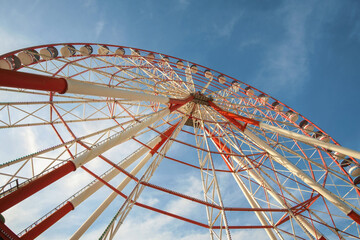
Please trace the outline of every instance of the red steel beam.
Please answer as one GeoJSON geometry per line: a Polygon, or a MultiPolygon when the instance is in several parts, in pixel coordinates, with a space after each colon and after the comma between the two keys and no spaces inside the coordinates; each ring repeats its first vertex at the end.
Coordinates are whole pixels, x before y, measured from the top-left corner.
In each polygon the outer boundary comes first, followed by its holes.
{"type": "Polygon", "coordinates": [[[244,131],[246,127],[247,124],[256,125],[254,126],[259,126],[259,121],[245,117],[229,112],[226,111],[217,106],[216,104],[210,101],[209,104],[211,107],[224,117],[229,121],[239,128],[242,131],[244,131]],[[238,122],[238,120],[244,122],[245,124],[243,125],[238,122]]]}
{"type": "MultiPolygon", "coordinates": [[[[42,75],[22,72],[18,71],[14,71],[2,69],[0,69],[0,86],[16,88],[20,88],[36,90],[56,92],[62,94],[66,93],[68,86],[67,80],[65,78],[61,78],[42,75]]],[[[194,98],[192,95],[184,99],[177,99],[169,98],[170,107],[169,107],[171,111],[174,111],[185,104],[193,100],[194,98]]]]}
{"type": "Polygon", "coordinates": [[[74,209],[74,207],[71,202],[67,202],[67,203],[53,213],[34,227],[35,228],[32,228],[23,235],[22,235],[20,239],[23,240],[30,240],[34,239],[49,228],[50,227],[69,212],[74,209]]]}
{"type": "MultiPolygon", "coordinates": [[[[169,216],[183,221],[206,228],[210,228],[215,229],[225,228],[225,226],[213,226],[211,227],[207,225],[200,222],[195,221],[191,219],[180,216],[160,209],[156,208],[137,202],[133,203],[137,206],[151,210],[155,212],[161,213],[161,214],[169,216]]],[[[97,179],[102,182],[111,189],[118,194],[124,198],[127,199],[128,196],[127,196],[111,185],[103,180],[95,174],[88,170],[89,173],[97,179]]],[[[273,228],[273,226],[229,226],[230,229],[249,229],[268,228],[273,228]]]]}
{"type": "Polygon", "coordinates": [[[175,99],[169,98],[169,102],[170,104],[169,108],[171,112],[175,111],[176,110],[194,99],[194,96],[190,96],[192,95],[188,96],[187,98],[183,99],[175,99]]]}
{"type": "MultiPolygon", "coordinates": [[[[163,210],[159,209],[143,204],[136,202],[135,205],[154,211],[171,217],[199,226],[210,229],[224,229],[227,227],[225,226],[210,226],[206,224],[199,222],[174,214],[168,212],[163,210]]],[[[251,226],[228,226],[229,229],[256,229],[273,228],[273,226],[268,226],[270,225],[264,226],[253,226],[249,225],[251,226]]]]}
{"type": "Polygon", "coordinates": [[[222,208],[218,206],[199,199],[171,190],[161,187],[157,185],[141,181],[140,184],[156,189],[163,192],[189,200],[195,202],[221,210],[228,211],[254,211],[273,212],[285,212],[288,210],[284,209],[266,208],[246,208],[228,207],[222,208]]]}
{"type": "Polygon", "coordinates": [[[0,69],[0,86],[10,87],[17,88],[22,88],[35,90],[48,91],[56,92],[62,94],[66,92],[67,88],[67,81],[63,78],[59,78],[42,75],[28,73],[8,70],[0,69]]]}
{"type": "MultiPolygon", "coordinates": [[[[18,203],[22,201],[54,182],[71,172],[77,169],[71,160],[63,165],[44,175],[34,180],[22,187],[0,199],[0,213],[5,211],[18,203]]],[[[175,110],[193,99],[193,97],[191,96],[182,101],[181,103],[177,104],[173,104],[169,107],[171,111],[175,110]]],[[[12,71],[4,70],[7,72],[14,72],[12,71]]],[[[171,127],[172,131],[176,127],[171,127]]],[[[32,77],[37,75],[32,74],[31,78],[32,77]]],[[[15,82],[18,77],[15,77],[15,82]]]]}
{"type": "MultiPolygon", "coordinates": [[[[218,107],[217,105],[212,102],[209,102],[210,106],[223,116],[232,123],[236,126],[242,131],[244,131],[246,127],[247,124],[251,124],[256,126],[260,126],[259,125],[260,122],[255,120],[240,116],[233,113],[227,112],[218,107]],[[244,125],[240,124],[237,120],[239,120],[245,123],[244,125]]],[[[349,217],[354,220],[357,224],[360,224],[360,215],[353,210],[352,210],[346,215],[349,217]]]]}
{"type": "Polygon", "coordinates": [[[68,162],[61,166],[33,180],[27,184],[18,188],[17,190],[7,195],[0,199],[0,213],[5,211],[20,202],[54,182],[71,172],[76,170],[75,166],[72,161],[68,161],[68,162]]]}
{"type": "Polygon", "coordinates": [[[7,240],[19,240],[20,238],[11,230],[1,221],[0,222],[0,239],[7,240]]]}
{"type": "MultiPolygon", "coordinates": [[[[33,239],[37,237],[58,221],[68,213],[72,210],[74,210],[74,207],[71,202],[67,202],[65,205],[58,209],[53,213],[37,224],[23,235],[20,239],[28,240],[33,239]]],[[[177,127],[179,123],[174,125],[161,134],[161,141],[157,144],[156,144],[154,148],[156,151],[164,144],[166,140],[170,138],[171,135],[177,127]]],[[[127,199],[127,196],[102,179],[84,166],[82,166],[83,169],[98,180],[123,197],[127,199]]],[[[130,177],[134,177],[126,171],[120,168],[116,165],[110,161],[106,161],[116,168],[130,177]]]]}

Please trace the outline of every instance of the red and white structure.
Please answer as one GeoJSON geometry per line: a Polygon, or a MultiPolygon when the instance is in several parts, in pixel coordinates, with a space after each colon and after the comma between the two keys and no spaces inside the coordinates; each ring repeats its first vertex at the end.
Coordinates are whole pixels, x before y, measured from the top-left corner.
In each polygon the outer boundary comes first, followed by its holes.
{"type": "Polygon", "coordinates": [[[273,239],[360,239],[360,164],[360,152],[341,146],[330,136],[299,113],[263,92],[231,77],[200,65],[164,54],[128,47],[90,43],[67,43],[38,46],[19,50],[0,56],[0,136],[2,157],[0,161],[0,238],[5,239],[33,239],[40,236],[49,237],[61,230],[63,238],[86,239],[96,230],[99,239],[118,239],[130,226],[125,224],[130,217],[133,230],[154,216],[163,216],[169,223],[163,231],[181,229],[181,236],[209,233],[210,239],[235,239],[248,231],[259,237],[273,239]]]}

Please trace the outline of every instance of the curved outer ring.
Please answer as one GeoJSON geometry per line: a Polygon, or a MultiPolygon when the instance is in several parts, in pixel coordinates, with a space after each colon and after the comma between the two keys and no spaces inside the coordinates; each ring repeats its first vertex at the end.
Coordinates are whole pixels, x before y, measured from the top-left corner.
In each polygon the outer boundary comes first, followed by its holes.
{"type": "MultiPolygon", "coordinates": [[[[262,91],[246,83],[234,78],[230,76],[215,70],[196,63],[179,58],[168,55],[161,53],[146,50],[138,48],[129,47],[117,45],[110,44],[90,43],[58,43],[54,44],[50,44],[34,46],[32,47],[19,49],[2,55],[0,55],[0,59],[2,59],[16,54],[22,51],[27,50],[34,50],[46,47],[52,47],[68,45],[80,46],[85,45],[94,45],[111,47],[133,49],[139,51],[156,54],[161,55],[166,57],[182,61],[187,62],[191,65],[195,65],[204,69],[202,72],[204,72],[209,69],[210,71],[226,77],[233,80],[245,85],[258,92],[263,94],[268,97],[282,105],[288,109],[298,114],[302,119],[307,121],[320,131],[327,136],[336,144],[341,145],[319,127],[299,113],[285,104],[276,99],[262,91]]],[[[224,83],[225,86],[229,87],[231,85],[224,83]]],[[[90,55],[99,55],[94,53],[90,55]]],[[[58,56],[55,58],[62,58],[58,56]]],[[[40,60],[43,61],[48,61],[46,60],[40,60]]],[[[198,67],[198,71],[200,70],[198,67]]]]}

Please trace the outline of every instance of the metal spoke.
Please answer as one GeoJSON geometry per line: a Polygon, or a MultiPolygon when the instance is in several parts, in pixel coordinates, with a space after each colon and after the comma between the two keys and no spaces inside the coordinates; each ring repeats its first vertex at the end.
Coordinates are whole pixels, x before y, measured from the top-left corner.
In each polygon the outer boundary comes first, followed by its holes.
{"type": "MultiPolygon", "coordinates": [[[[0,130],[2,159],[0,163],[0,214],[10,222],[0,223],[1,233],[16,237],[15,231],[21,239],[48,238],[60,232],[71,239],[88,238],[87,234],[102,232],[101,239],[129,238],[124,220],[139,225],[139,232],[154,228],[153,219],[172,226],[174,237],[180,230],[183,238],[195,238],[207,233],[211,239],[224,239],[239,238],[245,231],[255,233],[258,238],[281,239],[360,239],[360,152],[342,146],[307,118],[274,98],[244,82],[198,64],[163,54],[140,49],[114,45],[93,43],[68,43],[43,45],[19,50],[0,56],[0,130]],[[73,233],[62,230],[69,229],[69,219],[83,219],[71,222],[77,230],[73,233]],[[29,217],[13,220],[13,216],[29,216],[30,204],[34,218],[29,217]],[[142,216],[141,222],[136,217],[139,210],[142,216]]],[[[164,237],[155,234],[153,238],[164,237]]],[[[163,227],[166,232],[171,228],[163,227]]]]}

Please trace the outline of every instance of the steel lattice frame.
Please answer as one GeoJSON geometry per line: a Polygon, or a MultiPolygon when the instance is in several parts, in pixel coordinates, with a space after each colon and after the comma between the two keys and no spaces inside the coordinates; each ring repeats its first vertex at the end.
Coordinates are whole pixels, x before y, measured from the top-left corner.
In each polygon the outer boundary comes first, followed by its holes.
{"type": "Polygon", "coordinates": [[[67,215],[85,215],[74,232],[68,231],[72,239],[78,239],[91,227],[97,218],[107,222],[99,237],[103,239],[112,239],[133,209],[150,210],[177,220],[181,224],[199,232],[208,229],[211,239],[230,239],[239,235],[243,231],[252,231],[272,239],[359,239],[360,192],[349,172],[349,168],[358,166],[359,152],[342,147],[331,137],[296,111],[263,92],[231,77],[200,65],[170,56],[136,48],[90,43],[67,43],[38,46],[16,51],[0,56],[0,66],[11,70],[0,69],[0,120],[1,141],[10,141],[3,144],[0,172],[0,210],[7,220],[12,214],[22,215],[20,206],[55,193],[57,189],[68,189],[57,202],[34,205],[40,215],[27,221],[21,230],[16,222],[0,223],[0,236],[6,239],[31,239],[40,235],[45,237],[53,225],[67,215]],[[174,213],[163,207],[173,199],[184,201],[193,211],[177,209],[174,213]],[[164,164],[178,185],[151,178],[165,170],[156,170],[164,164]],[[147,200],[146,194],[161,196],[162,206],[147,200]],[[191,174],[200,180],[198,185],[180,179],[191,174]],[[50,48],[61,50],[61,55],[51,57],[46,54],[50,48]],[[77,210],[90,202],[93,208],[77,210]],[[84,52],[85,46],[94,52],[84,52]],[[23,60],[19,66],[17,55],[23,60]],[[109,204],[117,198],[117,204],[109,204]],[[107,199],[103,193],[110,193],[107,199]]]}

